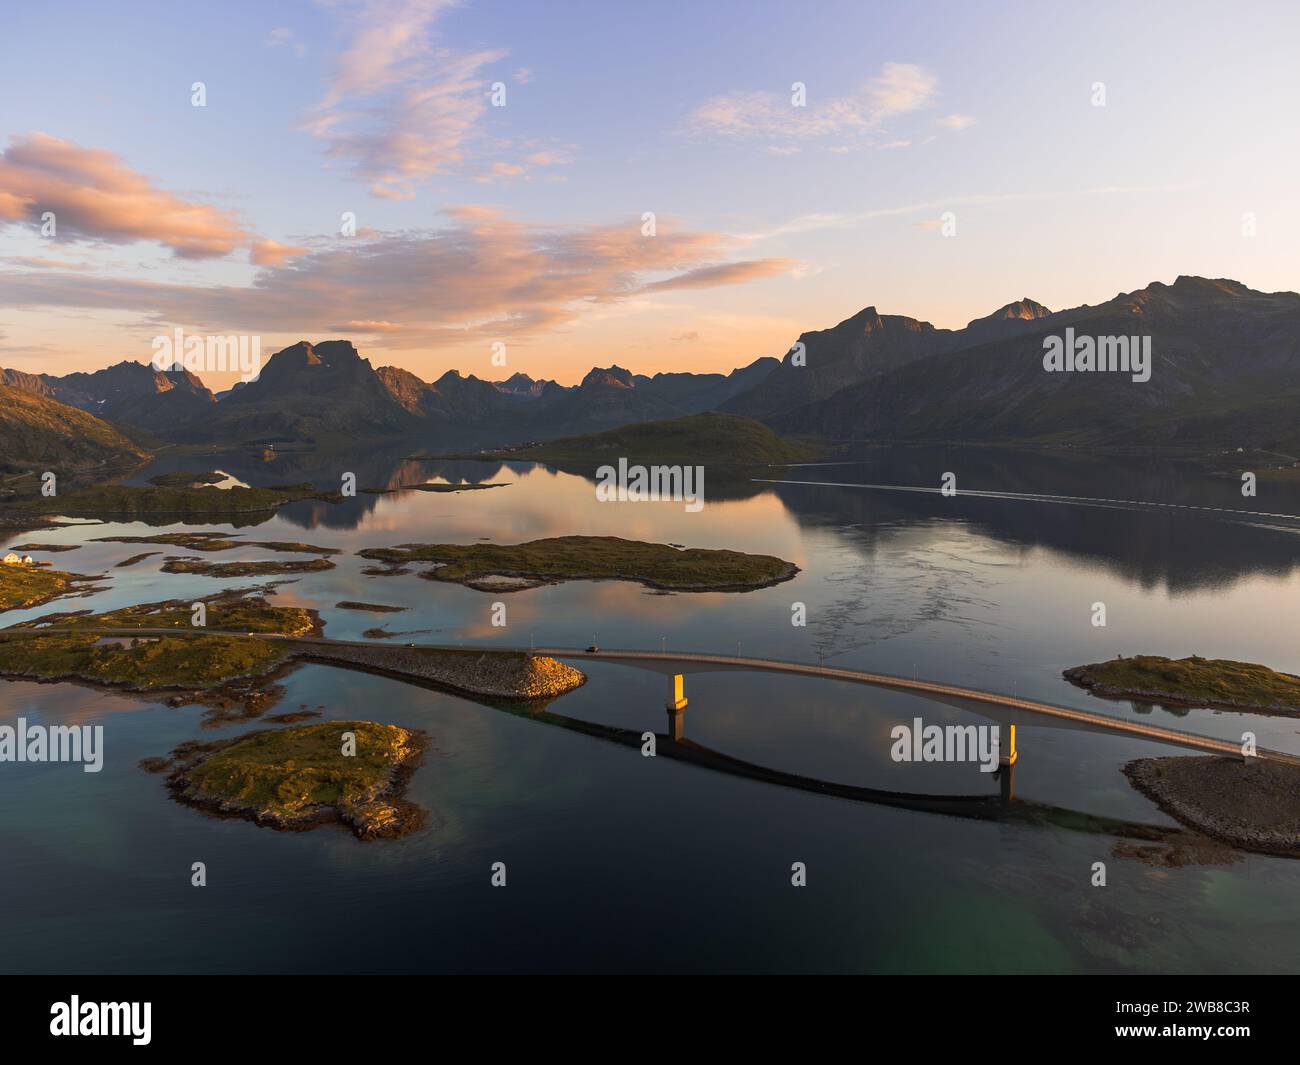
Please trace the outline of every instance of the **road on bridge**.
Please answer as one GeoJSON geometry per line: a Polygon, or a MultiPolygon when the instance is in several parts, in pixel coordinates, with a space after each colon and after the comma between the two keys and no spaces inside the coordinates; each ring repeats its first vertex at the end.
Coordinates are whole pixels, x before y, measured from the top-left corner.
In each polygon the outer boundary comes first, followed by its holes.
{"type": "MultiPolygon", "coordinates": [[[[917,679],[805,663],[761,658],[683,652],[601,649],[593,651],[561,647],[500,647],[476,645],[414,644],[391,645],[373,641],[356,641],[262,633],[194,628],[97,628],[49,625],[38,629],[0,629],[0,637],[45,635],[59,633],[122,637],[227,635],[282,641],[304,646],[355,647],[377,650],[417,649],[439,651],[479,650],[485,653],[511,653],[630,666],[667,674],[731,670],[758,671],[830,679],[950,699],[954,698],[1035,715],[1068,726],[1120,734],[1219,755],[1243,758],[1241,745],[1230,741],[992,692],[917,679]]],[[[1256,758],[1300,767],[1300,755],[1259,747],[1256,758]]]]}

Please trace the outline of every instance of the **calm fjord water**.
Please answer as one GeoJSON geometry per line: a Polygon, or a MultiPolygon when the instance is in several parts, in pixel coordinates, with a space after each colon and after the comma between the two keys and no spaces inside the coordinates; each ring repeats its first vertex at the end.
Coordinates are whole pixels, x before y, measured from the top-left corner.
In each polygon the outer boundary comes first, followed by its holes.
{"type": "MultiPolygon", "coordinates": [[[[403,840],[362,844],[340,829],[285,834],[179,807],[137,762],[188,739],[234,735],[256,725],[201,729],[199,709],[69,685],[0,682],[0,721],[104,724],[107,757],[98,775],[73,766],[0,765],[1,969],[10,972],[585,971],[1294,971],[1300,967],[1300,926],[1292,916],[1300,863],[1255,855],[1233,866],[1159,869],[1111,855],[1113,836],[887,809],[758,783],[632,751],[534,719],[379,677],[311,665],[290,674],[278,713],[305,705],[331,718],[361,717],[426,729],[433,745],[408,794],[431,813],[425,829],[403,840]],[[190,863],[206,862],[209,887],[190,887],[190,863]],[[508,888],[488,885],[494,861],[508,864],[508,888]],[[807,863],[808,888],[789,885],[793,861],[807,863]],[[1108,863],[1108,887],[1090,886],[1094,861],[1108,863]]],[[[1242,658],[1300,674],[1300,520],[1300,490],[1261,483],[1257,498],[1173,464],[912,449],[872,452],[859,463],[771,471],[780,484],[718,486],[700,514],[673,503],[597,503],[590,480],[527,464],[416,462],[376,453],[358,484],[401,484],[436,478],[507,481],[507,487],[457,494],[364,495],[340,505],[300,503],[242,534],[250,539],[301,540],[343,549],[335,569],[278,585],[275,602],[320,608],[329,637],[356,637],[376,623],[428,642],[669,648],[766,656],[917,675],[1236,738],[1251,727],[1264,745],[1300,752],[1300,721],[1100,702],[1063,681],[1061,669],[1125,652],[1242,658]],[[627,582],[573,583],[502,596],[408,577],[363,577],[356,549],[410,542],[517,541],[564,534],[596,534],[776,554],[802,567],[794,581],[745,594],[659,594],[627,582]],[[406,612],[374,616],[335,609],[342,599],[405,605],[406,612]],[[937,488],[944,470],[958,472],[957,497],[868,486],[937,488]],[[491,604],[506,602],[509,626],[492,628],[491,604]],[[807,628],[791,626],[792,603],[806,604],[807,628]],[[1091,625],[1093,603],[1106,603],[1107,627],[1091,625]]],[[[912,696],[802,678],[726,673],[688,676],[687,736],[738,758],[836,781],[915,791],[994,792],[997,785],[971,766],[904,766],[889,761],[889,729],[898,722],[958,720],[955,711],[912,696]]],[[[1127,785],[1119,766],[1132,757],[1176,752],[1116,736],[1021,728],[1017,795],[1065,809],[1162,825],[1173,823],[1127,785]]],[[[53,558],[60,568],[112,576],[96,596],[3,616],[4,625],[51,611],[197,596],[252,583],[159,573],[161,554],[119,571],[136,544],[89,544],[53,558]]],[[[665,729],[661,676],[591,664],[588,685],[549,706],[553,713],[639,729],[665,729]]],[[[338,470],[286,456],[265,467],[223,455],[217,465],[251,484],[313,479],[335,487],[338,470]]],[[[128,523],[26,534],[11,541],[67,542],[160,530],[128,523]]],[[[249,549],[214,558],[284,557],[249,549]]]]}

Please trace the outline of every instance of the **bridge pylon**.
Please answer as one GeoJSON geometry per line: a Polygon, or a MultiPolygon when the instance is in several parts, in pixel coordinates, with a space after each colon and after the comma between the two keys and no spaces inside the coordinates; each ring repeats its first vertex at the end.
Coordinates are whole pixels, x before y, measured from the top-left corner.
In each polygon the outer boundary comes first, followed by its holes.
{"type": "Polygon", "coordinates": [[[684,693],[684,677],[681,673],[669,676],[669,690],[666,708],[669,723],[668,734],[673,741],[681,741],[684,737],[684,711],[688,702],[684,693]]]}
{"type": "Polygon", "coordinates": [[[1008,802],[1014,798],[1014,779],[1015,765],[1018,760],[1018,752],[1016,746],[1016,726],[1012,724],[1007,726],[1008,742],[1003,749],[999,735],[999,766],[997,773],[999,778],[1001,797],[1003,801],[1008,802]]]}

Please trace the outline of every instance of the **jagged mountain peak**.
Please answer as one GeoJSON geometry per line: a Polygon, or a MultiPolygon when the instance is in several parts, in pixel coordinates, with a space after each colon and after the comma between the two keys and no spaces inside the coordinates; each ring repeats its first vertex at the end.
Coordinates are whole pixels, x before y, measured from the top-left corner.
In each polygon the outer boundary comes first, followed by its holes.
{"type": "Polygon", "coordinates": [[[603,384],[618,387],[635,388],[635,377],[630,371],[613,363],[610,367],[606,368],[595,367],[586,375],[581,383],[581,387],[603,384]]]}
{"type": "Polygon", "coordinates": [[[1029,321],[1050,316],[1052,312],[1044,305],[1028,297],[1024,297],[1019,300],[1005,305],[984,318],[972,320],[968,325],[974,325],[978,322],[985,322],[1015,320],[1029,321]]]}

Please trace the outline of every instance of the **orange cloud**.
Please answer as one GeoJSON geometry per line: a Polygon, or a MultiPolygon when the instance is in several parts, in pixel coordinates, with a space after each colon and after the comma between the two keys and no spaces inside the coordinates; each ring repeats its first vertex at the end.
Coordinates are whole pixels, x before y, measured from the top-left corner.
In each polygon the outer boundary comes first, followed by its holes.
{"type": "Polygon", "coordinates": [[[222,257],[252,238],[233,212],[185,200],[159,188],[107,150],[84,148],[72,142],[38,132],[13,138],[7,150],[0,154],[0,221],[38,223],[45,212],[54,212],[58,235],[120,244],[143,240],[155,241],[170,248],[180,258],[200,259],[222,257]]]}
{"type": "Polygon", "coordinates": [[[718,232],[692,230],[661,217],[657,237],[644,237],[637,217],[618,224],[556,227],[522,222],[496,208],[470,205],[448,209],[448,224],[440,229],[314,240],[290,265],[266,265],[251,286],[171,284],[109,276],[15,271],[0,273],[0,307],[71,306],[139,312],[155,319],[215,328],[310,335],[332,322],[337,330],[389,334],[391,347],[414,348],[469,339],[536,336],[577,319],[592,308],[658,292],[736,285],[790,271],[795,264],[784,258],[726,261],[742,242],[718,232]]]}
{"type": "Polygon", "coordinates": [[[250,249],[250,262],[256,265],[278,266],[289,259],[301,254],[307,249],[301,247],[286,245],[270,239],[265,239],[254,242],[250,249]]]}

